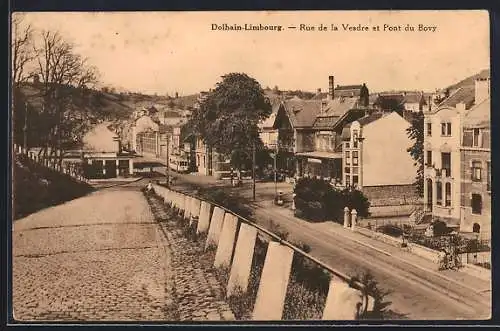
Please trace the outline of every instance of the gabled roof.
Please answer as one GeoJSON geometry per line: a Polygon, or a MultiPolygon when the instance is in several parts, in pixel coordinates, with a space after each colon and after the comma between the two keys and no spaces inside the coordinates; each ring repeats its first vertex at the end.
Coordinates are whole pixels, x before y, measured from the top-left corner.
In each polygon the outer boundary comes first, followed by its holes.
{"type": "Polygon", "coordinates": [[[468,109],[473,103],[475,98],[475,86],[463,86],[457,90],[439,104],[437,108],[448,107],[456,107],[456,105],[463,102],[468,109]]]}
{"type": "Polygon", "coordinates": [[[316,117],[321,111],[321,100],[304,100],[297,98],[293,98],[288,100],[283,101],[283,105],[289,118],[290,122],[293,127],[311,127],[313,124],[316,117]]]}
{"type": "MultiPolygon", "coordinates": [[[[365,126],[391,113],[379,112],[375,112],[371,114],[370,114],[356,120],[358,121],[361,126],[365,126]]],[[[351,127],[352,121],[344,126],[344,128],[348,128],[351,127]]]]}
{"type": "Polygon", "coordinates": [[[489,98],[471,108],[465,115],[463,125],[465,128],[480,127],[491,127],[491,118],[490,114],[491,104],[491,99],[489,98]]]}
{"type": "Polygon", "coordinates": [[[357,97],[335,97],[335,99],[327,101],[326,105],[324,105],[322,111],[317,117],[339,117],[346,113],[349,110],[357,107],[357,105],[359,98],[357,97]]]}

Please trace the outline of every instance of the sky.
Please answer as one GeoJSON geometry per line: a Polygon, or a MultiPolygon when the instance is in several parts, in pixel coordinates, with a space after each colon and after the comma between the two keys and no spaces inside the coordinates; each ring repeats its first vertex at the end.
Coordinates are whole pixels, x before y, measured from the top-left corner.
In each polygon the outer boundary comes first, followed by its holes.
{"type": "Polygon", "coordinates": [[[258,80],[261,85],[283,89],[315,91],[320,88],[325,92],[328,88],[328,75],[335,75],[335,84],[345,85],[366,83],[370,91],[403,90],[419,90],[430,91],[448,86],[489,67],[489,19],[487,11],[325,11],[263,12],[166,12],[22,13],[25,24],[31,24],[36,30],[57,30],[68,40],[76,44],[76,50],[98,68],[102,85],[146,93],[189,95],[213,88],[222,75],[231,72],[244,72],[258,80]],[[234,31],[212,30],[212,24],[225,24],[282,25],[282,31],[234,31]],[[366,26],[370,31],[344,31],[347,24],[353,27],[366,26]],[[420,25],[434,27],[435,31],[417,31],[420,25]],[[300,24],[315,27],[314,31],[300,31],[300,24]],[[401,27],[401,31],[383,31],[385,26],[401,27]],[[328,31],[318,31],[321,24],[328,27],[328,31]],[[416,31],[404,31],[407,25],[414,27],[416,31]],[[332,25],[337,27],[338,31],[332,31],[332,25]],[[376,25],[380,30],[374,31],[376,25]]]}

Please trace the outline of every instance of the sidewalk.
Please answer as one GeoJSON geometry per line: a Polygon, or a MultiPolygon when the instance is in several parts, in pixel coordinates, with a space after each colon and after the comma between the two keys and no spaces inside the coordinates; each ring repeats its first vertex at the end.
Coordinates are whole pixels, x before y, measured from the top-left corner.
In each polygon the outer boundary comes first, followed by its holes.
{"type": "MultiPolygon", "coordinates": [[[[370,248],[381,253],[394,258],[403,263],[408,264],[426,271],[453,283],[459,283],[460,286],[465,287],[476,293],[480,293],[491,290],[491,283],[468,274],[460,270],[456,271],[448,270],[438,271],[436,264],[429,260],[411,253],[402,249],[366,236],[353,230],[344,228],[342,225],[332,222],[310,223],[307,222],[307,226],[311,229],[320,233],[327,233],[336,234],[370,248]],[[474,288],[465,284],[475,284],[474,288]]],[[[265,209],[268,214],[280,215],[299,222],[304,222],[304,220],[294,216],[292,210],[285,208],[276,206],[270,201],[255,204],[256,207],[265,209]]]]}

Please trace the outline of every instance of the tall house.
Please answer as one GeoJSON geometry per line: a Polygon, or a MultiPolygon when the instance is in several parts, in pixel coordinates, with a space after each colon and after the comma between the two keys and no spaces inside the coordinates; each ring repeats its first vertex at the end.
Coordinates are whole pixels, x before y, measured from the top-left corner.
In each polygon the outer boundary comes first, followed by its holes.
{"type": "Polygon", "coordinates": [[[491,237],[491,149],[490,100],[489,97],[475,106],[464,116],[461,152],[461,170],[462,174],[461,187],[461,209],[460,230],[464,232],[470,232],[477,233],[481,239],[485,239],[489,240],[491,237]]]}
{"type": "Polygon", "coordinates": [[[427,212],[431,214],[433,219],[441,220],[463,232],[477,232],[488,238],[491,220],[490,203],[490,126],[489,79],[481,78],[475,81],[475,85],[464,86],[456,90],[434,110],[425,113],[424,124],[424,205],[427,212]]]}

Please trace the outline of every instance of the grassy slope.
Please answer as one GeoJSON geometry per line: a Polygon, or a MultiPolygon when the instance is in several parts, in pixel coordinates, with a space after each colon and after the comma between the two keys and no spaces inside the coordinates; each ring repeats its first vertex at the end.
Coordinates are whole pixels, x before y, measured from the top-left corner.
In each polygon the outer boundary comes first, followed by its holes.
{"type": "Polygon", "coordinates": [[[70,177],[37,165],[30,160],[23,157],[16,156],[14,160],[13,179],[13,220],[18,219],[45,208],[59,204],[85,195],[93,191],[93,188],[87,184],[78,182],[70,177]]]}

